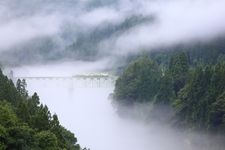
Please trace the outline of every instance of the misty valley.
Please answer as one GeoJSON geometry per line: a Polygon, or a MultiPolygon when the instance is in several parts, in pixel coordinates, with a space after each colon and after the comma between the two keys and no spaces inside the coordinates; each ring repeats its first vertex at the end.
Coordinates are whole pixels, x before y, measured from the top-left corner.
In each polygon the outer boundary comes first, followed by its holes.
{"type": "Polygon", "coordinates": [[[0,2],[0,150],[225,150],[225,8],[225,1],[196,0],[90,0],[4,0],[0,2]]]}

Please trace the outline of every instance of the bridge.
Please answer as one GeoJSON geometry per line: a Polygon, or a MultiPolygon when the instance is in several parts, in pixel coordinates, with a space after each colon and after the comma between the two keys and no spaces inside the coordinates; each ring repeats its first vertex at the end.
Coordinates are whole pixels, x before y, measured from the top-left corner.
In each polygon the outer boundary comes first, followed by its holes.
{"type": "Polygon", "coordinates": [[[117,78],[117,77],[111,74],[107,73],[87,73],[83,74],[77,74],[70,76],[11,76],[11,78],[15,81],[17,81],[19,79],[24,79],[29,82],[31,80],[69,80],[75,84],[77,85],[81,85],[83,87],[106,87],[107,85],[110,86],[114,85],[117,78]]]}
{"type": "Polygon", "coordinates": [[[71,76],[14,76],[10,77],[17,80],[18,79],[38,80],[43,80],[47,79],[45,80],[60,79],[71,79],[84,80],[88,79],[93,80],[116,80],[117,77],[113,75],[111,75],[107,73],[90,73],[86,74],[78,74],[71,76]]]}

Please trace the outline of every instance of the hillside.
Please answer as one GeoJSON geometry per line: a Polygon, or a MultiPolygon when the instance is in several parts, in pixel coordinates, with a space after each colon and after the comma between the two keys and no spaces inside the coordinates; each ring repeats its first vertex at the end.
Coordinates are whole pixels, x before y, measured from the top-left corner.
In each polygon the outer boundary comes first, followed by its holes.
{"type": "Polygon", "coordinates": [[[60,150],[64,149],[69,150],[79,150],[81,149],[74,134],[72,133],[61,125],[56,114],[51,114],[46,105],[41,104],[37,93],[35,93],[31,96],[29,96],[26,87],[26,80],[18,80],[16,86],[14,86],[13,81],[4,76],[0,69],[0,140],[0,150],[28,150],[32,149],[37,150],[60,150]]]}

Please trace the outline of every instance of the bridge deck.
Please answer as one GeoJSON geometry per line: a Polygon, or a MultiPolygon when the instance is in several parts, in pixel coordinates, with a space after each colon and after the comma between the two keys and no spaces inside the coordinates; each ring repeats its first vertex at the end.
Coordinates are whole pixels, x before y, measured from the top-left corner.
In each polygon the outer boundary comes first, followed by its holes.
{"type": "Polygon", "coordinates": [[[18,76],[13,78],[16,79],[85,79],[83,80],[88,79],[99,79],[97,80],[103,79],[107,80],[108,79],[115,80],[116,78],[115,76],[109,75],[105,75],[99,74],[101,75],[82,75],[66,76],[18,76]]]}

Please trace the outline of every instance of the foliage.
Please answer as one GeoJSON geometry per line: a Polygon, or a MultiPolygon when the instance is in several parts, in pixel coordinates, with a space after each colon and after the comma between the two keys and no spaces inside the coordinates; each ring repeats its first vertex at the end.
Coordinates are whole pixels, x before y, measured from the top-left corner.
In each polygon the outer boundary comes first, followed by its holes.
{"type": "Polygon", "coordinates": [[[154,63],[151,59],[147,57],[143,57],[134,62],[130,65],[128,67],[116,82],[114,94],[114,98],[118,100],[120,102],[126,105],[131,105],[135,103],[136,102],[147,102],[152,101],[155,94],[158,91],[159,87],[159,78],[161,75],[161,73],[156,63],[154,63]]]}
{"type": "MultiPolygon", "coordinates": [[[[218,59],[216,64],[205,64],[201,62],[194,65],[190,65],[189,56],[184,51],[171,55],[168,65],[158,65],[152,60],[146,57],[138,59],[129,65],[116,82],[114,93],[114,99],[120,104],[130,104],[152,102],[153,106],[153,110],[164,108],[167,106],[173,108],[175,115],[174,117],[170,118],[174,125],[181,127],[186,127],[195,130],[203,130],[209,132],[220,133],[225,133],[225,62],[222,54],[218,59]]],[[[157,62],[163,62],[158,60],[157,60],[157,62]]],[[[161,110],[162,113],[165,110],[161,110]]],[[[147,113],[153,113],[151,111],[147,113]]]]}
{"type": "Polygon", "coordinates": [[[188,59],[185,53],[183,52],[176,54],[173,56],[171,58],[169,65],[169,69],[173,82],[173,88],[176,95],[182,87],[183,88],[185,84],[185,82],[187,78],[188,69],[189,69],[188,63],[188,59]]]}
{"type": "Polygon", "coordinates": [[[175,97],[175,94],[173,90],[173,86],[172,77],[169,75],[167,74],[163,76],[160,79],[159,87],[160,87],[156,95],[155,96],[154,104],[166,105],[172,102],[174,97],[175,97]]]}
{"type": "Polygon", "coordinates": [[[60,148],[58,148],[57,137],[52,132],[48,131],[42,131],[38,133],[37,133],[36,137],[38,142],[38,146],[39,146],[41,150],[56,150],[60,148]]]}
{"type": "Polygon", "coordinates": [[[26,125],[19,125],[17,126],[16,126],[8,128],[7,146],[7,149],[14,150],[18,150],[16,149],[23,150],[28,150],[37,148],[36,145],[36,139],[34,137],[34,130],[30,128],[26,125]]]}
{"type": "Polygon", "coordinates": [[[5,101],[1,101],[0,104],[0,124],[5,127],[10,127],[15,126],[18,121],[18,119],[15,113],[10,105],[10,104],[5,101]]]}
{"type": "Polygon", "coordinates": [[[15,87],[12,81],[2,74],[2,72],[0,69],[0,149],[13,150],[28,150],[32,149],[37,150],[59,150],[63,149],[72,150],[81,150],[80,146],[77,144],[77,140],[74,135],[74,134],[69,131],[59,124],[58,118],[56,114],[52,115],[51,114],[47,106],[40,104],[39,97],[35,92],[30,98],[26,89],[27,84],[25,80],[18,80],[15,87]]]}
{"type": "Polygon", "coordinates": [[[225,133],[225,92],[223,92],[217,99],[213,104],[212,102],[210,113],[209,111],[209,116],[210,128],[213,128],[211,129],[218,131],[216,132],[223,131],[221,132],[225,133]]]}

